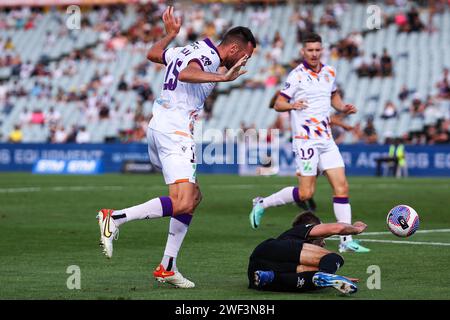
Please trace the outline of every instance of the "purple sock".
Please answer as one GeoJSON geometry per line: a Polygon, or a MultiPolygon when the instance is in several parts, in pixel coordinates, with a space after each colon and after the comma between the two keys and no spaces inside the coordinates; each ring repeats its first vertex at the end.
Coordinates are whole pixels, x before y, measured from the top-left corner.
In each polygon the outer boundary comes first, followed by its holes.
{"type": "Polygon", "coordinates": [[[161,197],[159,198],[161,202],[163,213],[163,217],[168,216],[172,216],[173,214],[173,207],[172,202],[170,197],[164,196],[166,197],[161,197]]]}
{"type": "Polygon", "coordinates": [[[180,214],[173,217],[174,218],[186,225],[189,226],[193,216],[190,214],[180,214]]]}
{"type": "Polygon", "coordinates": [[[300,203],[302,202],[299,196],[299,191],[298,187],[294,187],[292,194],[293,192],[293,198],[296,203],[300,203]]]}

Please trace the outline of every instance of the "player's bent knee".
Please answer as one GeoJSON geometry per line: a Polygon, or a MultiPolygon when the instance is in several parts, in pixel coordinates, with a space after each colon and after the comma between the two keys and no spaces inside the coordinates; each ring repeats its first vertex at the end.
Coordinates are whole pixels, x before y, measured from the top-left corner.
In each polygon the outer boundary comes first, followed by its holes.
{"type": "Polygon", "coordinates": [[[343,257],[338,254],[334,253],[328,253],[321,258],[319,264],[319,270],[325,272],[334,274],[336,271],[344,265],[344,261],[343,257]]]}
{"type": "Polygon", "coordinates": [[[347,182],[346,182],[334,188],[335,197],[336,196],[347,197],[349,193],[349,187],[347,182]]]}
{"type": "Polygon", "coordinates": [[[186,213],[192,213],[195,209],[197,205],[196,201],[193,199],[182,199],[181,201],[177,201],[173,203],[173,211],[174,215],[186,213]]]}

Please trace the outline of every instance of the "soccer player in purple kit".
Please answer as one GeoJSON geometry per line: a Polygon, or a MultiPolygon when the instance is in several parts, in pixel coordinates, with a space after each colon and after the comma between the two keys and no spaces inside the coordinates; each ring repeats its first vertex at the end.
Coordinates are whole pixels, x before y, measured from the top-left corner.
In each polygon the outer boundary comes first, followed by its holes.
{"type": "Polygon", "coordinates": [[[170,217],[170,224],[165,251],[161,262],[153,273],[156,280],[174,285],[180,288],[193,288],[195,284],[183,276],[177,269],[176,259],[195,210],[202,198],[196,176],[195,144],[193,138],[194,123],[203,107],[204,102],[213,89],[216,83],[233,81],[247,71],[241,69],[252,55],[256,42],[252,33],[247,27],[236,27],[229,30],[217,47],[208,38],[190,44],[184,47],[167,48],[177,35],[181,26],[181,19],[174,16],[174,8],[170,5],[163,14],[166,35],[152,46],[146,57],[152,62],[166,65],[166,72],[161,96],[155,100],[153,108],[153,117],[149,124],[147,135],[150,160],[153,165],[162,171],[166,183],[169,187],[169,196],[161,196],[135,206],[119,210],[101,209],[98,215],[102,242],[106,256],[111,258],[113,253],[113,240],[117,238],[119,227],[124,223],[134,220],[152,219],[166,217],[170,217]]]}

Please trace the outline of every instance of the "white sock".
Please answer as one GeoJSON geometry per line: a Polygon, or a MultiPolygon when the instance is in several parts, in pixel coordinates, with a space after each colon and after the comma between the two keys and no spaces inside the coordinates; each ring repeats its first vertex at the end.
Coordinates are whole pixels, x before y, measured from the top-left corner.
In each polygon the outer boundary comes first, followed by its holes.
{"type": "Polygon", "coordinates": [[[113,218],[116,225],[119,226],[124,223],[135,220],[149,219],[160,218],[167,215],[173,214],[170,212],[171,208],[169,210],[165,210],[162,202],[162,198],[169,199],[171,198],[165,197],[152,199],[142,204],[120,210],[115,210],[112,215],[113,218]]]}
{"type": "MultiPolygon", "coordinates": [[[[177,271],[176,260],[177,256],[189,227],[189,224],[184,223],[177,219],[172,217],[170,221],[169,232],[166,244],[164,255],[161,263],[166,270],[177,271]]],[[[183,214],[183,216],[188,216],[187,214],[183,214]]],[[[190,217],[189,220],[190,223],[190,217]]]]}
{"type": "Polygon", "coordinates": [[[297,188],[291,187],[287,187],[263,199],[262,205],[265,209],[271,207],[280,206],[297,201],[295,200],[293,195],[294,189],[298,190],[297,188]]]}
{"type": "MultiPolygon", "coordinates": [[[[334,212],[337,222],[347,223],[348,224],[352,224],[351,205],[350,205],[348,197],[334,197],[333,200],[333,206],[334,212]]],[[[351,235],[347,235],[345,236],[340,236],[340,239],[341,243],[352,241],[352,237],[351,235]]]]}

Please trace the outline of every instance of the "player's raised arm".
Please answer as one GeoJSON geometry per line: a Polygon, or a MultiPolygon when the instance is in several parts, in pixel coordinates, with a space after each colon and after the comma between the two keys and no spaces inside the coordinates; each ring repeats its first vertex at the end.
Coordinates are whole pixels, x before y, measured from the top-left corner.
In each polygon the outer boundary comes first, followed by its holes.
{"type": "Polygon", "coordinates": [[[352,225],[344,223],[335,223],[319,224],[313,227],[310,232],[308,237],[313,238],[324,238],[329,237],[335,235],[354,235],[362,233],[367,227],[365,223],[357,221],[352,225]]]}
{"type": "Polygon", "coordinates": [[[179,32],[181,27],[181,18],[175,18],[173,12],[174,8],[170,5],[165,11],[162,18],[165,26],[166,34],[164,37],[155,43],[153,45],[150,49],[147,54],[147,59],[155,63],[164,64],[163,55],[164,51],[168,46],[175,38],[179,32]]]}
{"type": "Polygon", "coordinates": [[[194,83],[219,82],[225,82],[232,81],[236,79],[240,76],[246,73],[246,71],[241,69],[242,66],[244,66],[249,56],[245,55],[232,67],[224,73],[215,73],[207,72],[203,71],[200,65],[196,61],[192,61],[187,67],[180,72],[178,79],[183,82],[194,83]]]}

